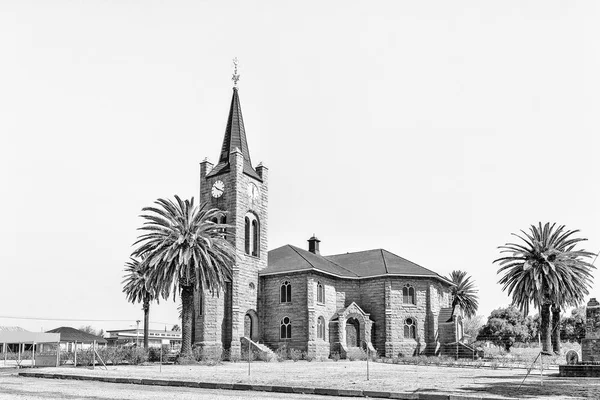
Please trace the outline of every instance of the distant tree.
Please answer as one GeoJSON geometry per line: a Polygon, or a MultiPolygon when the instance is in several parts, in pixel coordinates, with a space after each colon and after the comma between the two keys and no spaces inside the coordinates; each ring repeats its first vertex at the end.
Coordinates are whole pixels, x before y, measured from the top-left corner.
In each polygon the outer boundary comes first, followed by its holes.
{"type": "Polygon", "coordinates": [[[467,336],[470,343],[476,340],[479,331],[482,326],[485,325],[484,316],[480,315],[477,315],[470,318],[463,319],[463,328],[465,336],[467,336]]]}
{"type": "Polygon", "coordinates": [[[154,300],[158,300],[158,294],[156,288],[148,284],[149,269],[147,264],[131,257],[130,261],[125,264],[125,270],[126,274],[122,283],[124,292],[128,301],[132,303],[141,302],[144,315],[144,336],[143,340],[144,348],[148,348],[149,334],[149,318],[150,302],[154,300]]]}
{"type": "Polygon", "coordinates": [[[475,287],[474,283],[465,271],[457,270],[453,270],[449,276],[449,279],[455,284],[451,288],[451,293],[453,297],[452,306],[452,314],[453,316],[457,305],[461,308],[467,318],[475,316],[478,306],[478,301],[477,290],[475,287]]]}
{"type": "Polygon", "coordinates": [[[173,331],[180,331],[181,329],[179,325],[177,324],[176,324],[170,329],[173,331]]]}
{"type": "Polygon", "coordinates": [[[78,328],[79,330],[95,336],[103,336],[104,332],[101,328],[98,332],[96,329],[95,329],[90,325],[83,325],[85,326],[81,326],[78,328]]]}
{"type": "Polygon", "coordinates": [[[192,329],[194,289],[205,290],[217,295],[225,286],[225,282],[231,279],[233,265],[235,261],[235,249],[225,238],[224,231],[231,226],[212,222],[224,212],[218,209],[208,209],[205,203],[200,207],[195,206],[193,199],[184,201],[175,195],[175,201],[162,199],[156,200],[157,207],[144,207],[142,217],[146,220],[140,230],[147,232],[140,236],[134,245],[140,245],[132,254],[146,259],[150,269],[150,286],[154,287],[166,299],[172,291],[174,300],[178,292],[182,301],[182,340],[181,355],[185,360],[192,357],[192,329]]]}
{"type": "Polygon", "coordinates": [[[561,307],[579,305],[589,293],[593,276],[591,271],[596,268],[587,261],[596,254],[583,250],[576,250],[575,246],[588,239],[573,237],[579,230],[565,230],[564,224],[555,229],[556,224],[546,223],[543,227],[540,221],[539,226],[531,225],[529,233],[521,231],[522,235],[512,234],[524,242],[520,244],[508,243],[498,248],[506,255],[495,260],[500,266],[497,272],[504,274],[499,282],[512,298],[512,304],[518,307],[527,314],[531,303],[540,310],[542,350],[548,354],[552,349],[557,354],[560,350],[560,332],[559,326],[561,307]]]}
{"type": "Polygon", "coordinates": [[[581,340],[585,337],[586,311],[585,307],[580,307],[572,310],[571,312],[571,316],[563,318],[561,322],[561,339],[567,341],[575,341],[581,344],[581,340]]]}
{"type": "Polygon", "coordinates": [[[482,326],[477,337],[477,341],[489,341],[499,346],[503,347],[508,351],[517,342],[526,342],[531,340],[530,333],[524,316],[515,306],[510,306],[506,308],[500,308],[492,311],[486,324],[482,326]]]}

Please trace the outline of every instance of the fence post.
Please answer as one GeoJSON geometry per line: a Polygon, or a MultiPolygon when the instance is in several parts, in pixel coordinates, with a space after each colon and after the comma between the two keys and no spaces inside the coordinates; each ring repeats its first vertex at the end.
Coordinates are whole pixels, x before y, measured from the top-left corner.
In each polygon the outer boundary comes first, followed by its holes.
{"type": "Polygon", "coordinates": [[[31,363],[32,363],[31,365],[32,369],[35,365],[35,342],[32,342],[32,359],[31,363]]]}
{"type": "Polygon", "coordinates": [[[93,349],[92,353],[93,357],[91,358],[93,358],[92,369],[95,369],[95,349],[96,341],[94,340],[92,344],[92,349],[93,349]]]}
{"type": "Polygon", "coordinates": [[[57,353],[56,360],[56,367],[59,367],[60,365],[60,354],[61,350],[60,345],[60,341],[61,340],[57,341],[57,346],[56,355],[57,353]]]}
{"type": "Polygon", "coordinates": [[[74,366],[77,367],[77,342],[75,339],[74,346],[74,366]]]}

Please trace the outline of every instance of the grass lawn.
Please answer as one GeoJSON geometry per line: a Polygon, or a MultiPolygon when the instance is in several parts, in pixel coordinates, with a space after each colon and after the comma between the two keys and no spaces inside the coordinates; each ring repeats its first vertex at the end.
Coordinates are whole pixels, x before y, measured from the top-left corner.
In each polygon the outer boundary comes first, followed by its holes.
{"type": "Polygon", "coordinates": [[[286,361],[269,363],[259,362],[252,363],[250,377],[248,373],[248,364],[243,362],[235,363],[226,362],[216,366],[196,365],[163,365],[161,372],[156,364],[141,366],[108,366],[108,370],[100,369],[63,367],[59,368],[47,368],[42,372],[122,377],[202,381],[207,382],[248,383],[252,384],[354,389],[381,391],[412,392],[419,391],[476,395],[512,398],[544,398],[551,399],[600,398],[600,383],[597,379],[583,378],[558,378],[556,370],[545,371],[543,385],[540,385],[540,374],[539,369],[532,372],[521,389],[517,390],[527,371],[521,369],[479,369],[373,363],[369,363],[370,373],[370,381],[366,380],[366,361],[313,362],[301,361],[296,362],[286,361]]]}

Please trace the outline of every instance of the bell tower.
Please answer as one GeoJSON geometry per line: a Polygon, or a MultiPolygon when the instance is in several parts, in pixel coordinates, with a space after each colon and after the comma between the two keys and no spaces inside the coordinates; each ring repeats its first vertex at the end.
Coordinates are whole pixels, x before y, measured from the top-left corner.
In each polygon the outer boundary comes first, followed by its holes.
{"type": "Polygon", "coordinates": [[[231,282],[227,283],[225,290],[213,296],[208,292],[196,291],[195,296],[195,343],[203,348],[206,354],[219,354],[226,349],[233,357],[241,353],[241,338],[246,337],[256,341],[259,337],[258,308],[258,272],[267,267],[268,177],[268,169],[261,163],[253,167],[247,142],[237,85],[237,63],[235,67],[233,93],[223,142],[217,165],[213,165],[207,160],[200,163],[200,203],[207,202],[210,208],[219,208],[227,213],[222,221],[232,226],[227,232],[226,237],[236,249],[237,258],[233,271],[231,282]]]}

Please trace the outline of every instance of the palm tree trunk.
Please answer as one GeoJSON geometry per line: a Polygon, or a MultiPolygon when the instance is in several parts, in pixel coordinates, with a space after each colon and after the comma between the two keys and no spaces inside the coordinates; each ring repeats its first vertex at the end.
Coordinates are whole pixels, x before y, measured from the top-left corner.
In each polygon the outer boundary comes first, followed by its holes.
{"type": "Polygon", "coordinates": [[[544,303],[541,308],[541,331],[540,329],[542,344],[542,351],[547,353],[551,352],[552,345],[551,340],[551,333],[552,331],[550,318],[551,314],[550,311],[551,303],[544,303]]]}
{"type": "Polygon", "coordinates": [[[561,308],[557,305],[553,305],[552,308],[552,346],[554,354],[560,354],[560,349],[561,345],[560,340],[560,316],[561,308]]]}
{"type": "Polygon", "coordinates": [[[181,358],[191,358],[192,354],[191,340],[192,332],[193,296],[193,286],[191,285],[181,287],[182,311],[182,337],[181,358]]]}
{"type": "Polygon", "coordinates": [[[143,306],[144,316],[144,337],[143,341],[145,350],[146,349],[148,349],[149,331],[149,307],[150,307],[149,303],[150,303],[148,298],[146,297],[144,300],[143,306]]]}

